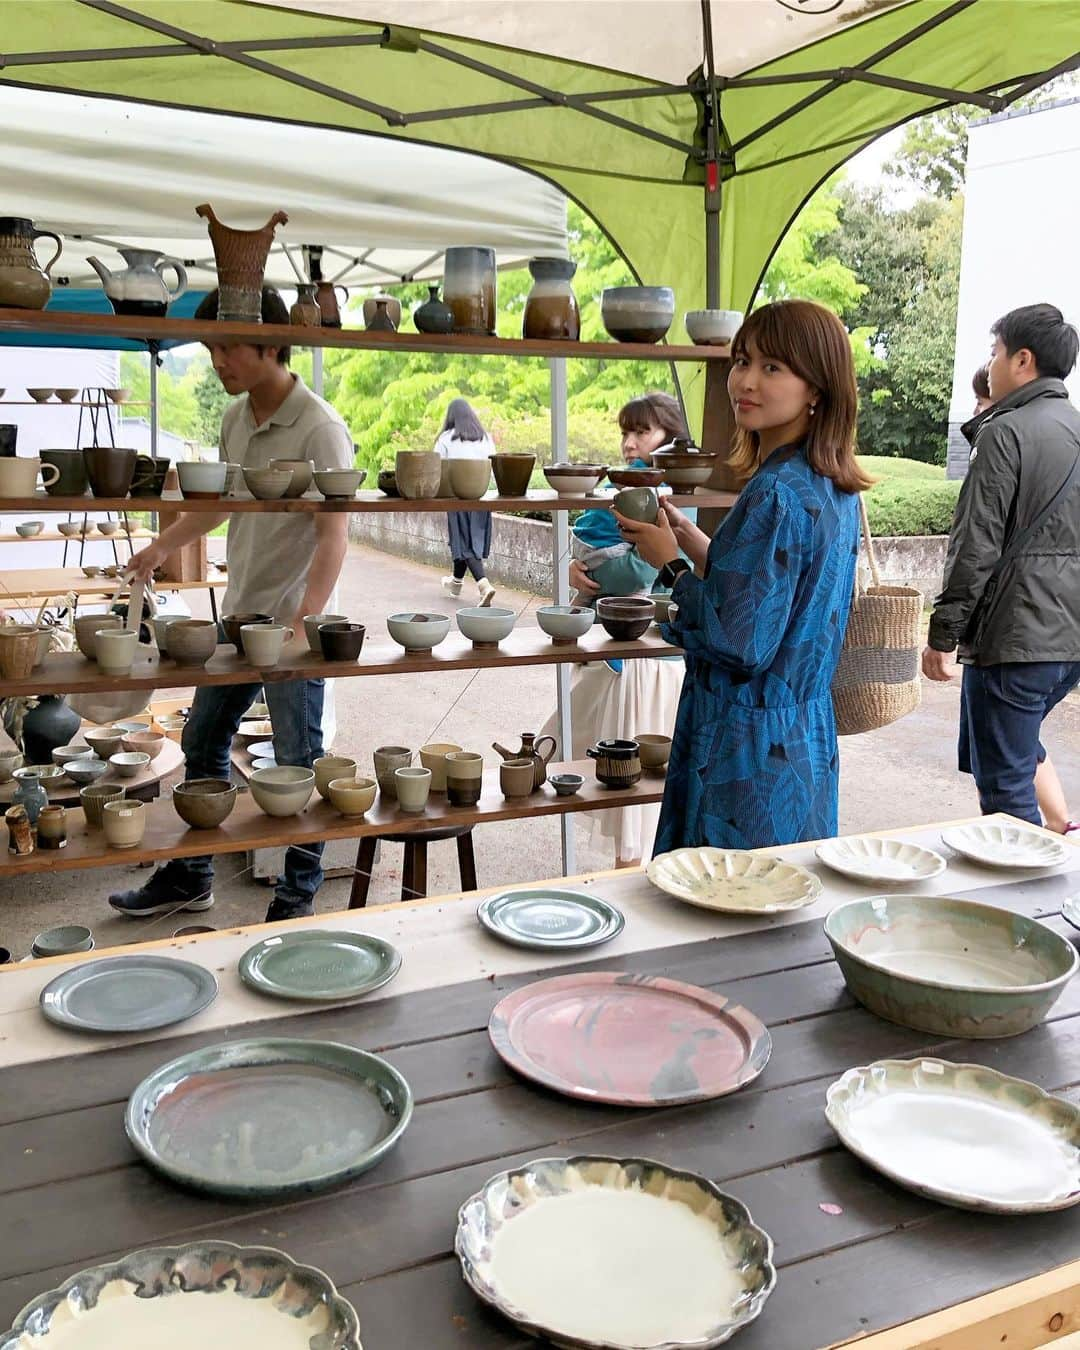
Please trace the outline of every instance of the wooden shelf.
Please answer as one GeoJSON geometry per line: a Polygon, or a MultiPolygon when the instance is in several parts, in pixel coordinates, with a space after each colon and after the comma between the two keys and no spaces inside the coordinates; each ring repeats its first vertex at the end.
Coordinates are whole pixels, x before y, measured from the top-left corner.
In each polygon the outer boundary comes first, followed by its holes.
{"type": "MultiPolygon", "coordinates": [[[[41,600],[71,592],[81,597],[101,597],[114,595],[120,587],[126,590],[126,584],[119,578],[102,577],[86,578],[78,567],[65,568],[19,569],[8,572],[6,579],[0,578],[0,607],[9,606],[25,600],[41,600]]],[[[222,574],[215,574],[203,579],[183,581],[173,580],[154,581],[155,589],[159,591],[173,591],[201,589],[221,589],[227,585],[227,577],[222,574]]]]}
{"type": "Polygon", "coordinates": [[[147,539],[156,537],[155,532],[139,525],[128,530],[120,529],[111,535],[104,535],[95,530],[84,535],[66,536],[57,531],[43,531],[39,534],[23,537],[14,532],[0,531],[0,543],[65,542],[77,546],[83,539],[87,543],[106,544],[135,539],[147,539]]]}
{"type": "Polygon", "coordinates": [[[729,359],[729,347],[602,342],[545,341],[459,335],[437,335],[403,332],[389,333],[355,329],[312,328],[287,325],[255,325],[230,322],[143,318],[137,316],[97,315],[0,308],[0,331],[123,337],[140,341],[203,342],[228,340],[252,343],[430,353],[619,360],[684,361],[701,362],[729,359]]]}
{"type": "Polygon", "coordinates": [[[606,789],[596,781],[591,760],[549,766],[548,773],[577,772],[586,779],[580,792],[572,797],[558,797],[549,783],[528,798],[504,799],[499,788],[497,766],[485,764],[485,783],[480,801],[471,807],[453,807],[442,794],[432,794],[424,815],[404,813],[378,795],[372,809],[363,818],[345,817],[315,794],[304,812],[284,818],[266,816],[256,805],[246,789],[241,789],[233,812],[221,827],[211,830],[189,828],[176,814],[170,799],[146,804],[147,828],[140,847],[119,850],[108,846],[102,831],[88,830],[81,810],[71,809],[68,815],[68,845],[61,850],[40,850],[20,859],[6,853],[0,861],[0,880],[47,870],[73,870],[115,866],[208,854],[219,854],[360,837],[373,834],[411,832],[660,802],[665,784],[662,776],[643,777],[636,786],[626,789],[606,789]]]}
{"type": "Polygon", "coordinates": [[[677,655],[681,650],[664,642],[654,629],[636,641],[612,641],[598,623],[578,644],[555,645],[539,628],[528,626],[516,630],[494,650],[476,650],[460,633],[452,631],[431,653],[409,654],[382,634],[365,643],[359,662],[329,662],[309,652],[302,638],[286,646],[279,665],[269,670],[256,670],[237,655],[231,644],[220,644],[205,667],[179,665],[169,659],[159,659],[156,648],[141,646],[130,676],[120,677],[103,674],[97,665],[76,651],[50,654],[32,679],[4,681],[5,696],[32,696],[49,693],[81,693],[278,682],[301,679],[354,677],[566,663],[677,655]]]}
{"type": "Polygon", "coordinates": [[[0,400],[0,411],[8,407],[27,407],[74,408],[121,409],[127,407],[150,407],[149,401],[127,400],[117,403],[112,400],[106,400],[99,402],[74,400],[67,402],[53,398],[41,401],[35,400],[0,400]]]}
{"type": "MultiPolygon", "coordinates": [[[[467,510],[517,512],[528,510],[563,511],[611,507],[612,495],[560,496],[550,489],[536,489],[521,497],[503,497],[491,493],[477,501],[449,498],[414,500],[384,496],[380,491],[361,490],[353,499],[330,502],[319,497],[264,500],[248,498],[185,499],[177,495],[143,498],[98,498],[37,495],[24,498],[0,498],[0,513],[109,511],[116,512],[160,512],[226,514],[251,512],[320,513],[386,513],[423,512],[442,513],[467,510]]],[[[730,507],[736,500],[737,493],[703,488],[695,493],[673,493],[668,499],[680,507],[730,507]]]]}

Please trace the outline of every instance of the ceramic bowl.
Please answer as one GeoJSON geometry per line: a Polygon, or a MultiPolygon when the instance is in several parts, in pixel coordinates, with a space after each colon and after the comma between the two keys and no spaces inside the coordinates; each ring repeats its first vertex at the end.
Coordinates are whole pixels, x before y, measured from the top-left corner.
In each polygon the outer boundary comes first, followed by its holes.
{"type": "Polygon", "coordinates": [[[25,538],[38,536],[42,531],[45,523],[42,520],[21,522],[15,526],[16,533],[21,537],[25,538]]]}
{"type": "Polygon", "coordinates": [[[127,735],[133,734],[137,732],[150,730],[150,718],[133,718],[126,720],[119,720],[113,724],[116,729],[127,735]]]}
{"type": "Polygon", "coordinates": [[[564,606],[551,605],[539,607],[536,612],[537,624],[557,645],[574,643],[592,628],[596,617],[594,610],[588,606],[564,606]]]}
{"type": "Polygon", "coordinates": [[[357,660],[361,652],[366,632],[364,625],[347,621],[322,623],[318,629],[318,634],[321,652],[324,660],[349,662],[357,660]]]}
{"type": "Polygon", "coordinates": [[[290,482],[283,495],[288,498],[297,498],[303,495],[312,482],[314,470],[313,464],[310,460],[276,459],[271,459],[269,467],[274,470],[287,470],[290,474],[290,482]]]}
{"type": "Polygon", "coordinates": [[[211,461],[191,460],[177,463],[176,470],[180,489],[184,497],[190,499],[216,499],[222,496],[225,490],[229,465],[221,461],[211,461]]]}
{"type": "Polygon", "coordinates": [[[62,767],[64,772],[70,780],[80,786],[84,786],[94,783],[106,773],[109,767],[107,761],[99,759],[92,754],[87,756],[77,758],[66,763],[62,767]]]}
{"type": "Polygon", "coordinates": [[[730,344],[743,321],[744,316],[741,311],[710,309],[688,311],[684,317],[684,323],[688,334],[695,345],[725,345],[730,344]]]}
{"type": "Polygon", "coordinates": [[[415,653],[427,652],[444,640],[449,631],[451,619],[447,616],[423,613],[400,613],[387,617],[387,625],[390,636],[408,652],[415,653]]]}
{"type": "Polygon", "coordinates": [[[113,767],[119,777],[126,778],[133,778],[150,764],[150,756],[145,752],[120,752],[110,756],[108,763],[113,767]]]}
{"type": "Polygon", "coordinates": [[[122,628],[122,621],[118,616],[109,614],[91,614],[76,617],[73,624],[76,644],[80,652],[90,660],[96,660],[96,631],[105,628],[122,628]]]}
{"type": "Polygon", "coordinates": [[[284,497],[292,481],[292,470],[277,470],[267,467],[262,468],[244,467],[243,474],[245,484],[253,497],[262,500],[272,500],[284,497]]]}
{"type": "Polygon", "coordinates": [[[43,931],[34,937],[32,944],[33,954],[39,958],[77,953],[92,950],[94,945],[92,930],[82,925],[63,925],[43,931]]]}
{"type": "Polygon", "coordinates": [[[553,775],[548,778],[557,795],[564,797],[575,795],[582,787],[585,781],[583,776],[575,773],[562,773],[553,775]]]}
{"type": "Polygon", "coordinates": [[[81,569],[84,576],[88,579],[92,579],[100,574],[101,568],[97,565],[84,565],[81,569]]]}
{"type": "Polygon", "coordinates": [[[133,733],[125,736],[123,742],[123,750],[129,752],[145,752],[151,761],[159,755],[165,744],[166,738],[164,734],[158,731],[149,730],[133,733]]]}
{"type": "Polygon", "coordinates": [[[658,772],[666,766],[670,757],[672,737],[662,734],[635,734],[634,738],[638,743],[640,757],[643,769],[647,772],[658,772]]]}
{"type": "Polygon", "coordinates": [[[490,459],[499,495],[506,497],[525,496],[537,458],[534,453],[492,453],[490,459]]]}
{"type": "Polygon", "coordinates": [[[9,751],[0,751],[0,783],[6,783],[12,781],[14,770],[23,766],[24,758],[22,753],[15,750],[9,751]]]}
{"type": "Polygon", "coordinates": [[[343,778],[331,780],[328,786],[328,795],[331,805],[341,814],[347,816],[363,816],[374,803],[377,791],[377,783],[373,778],[360,777],[358,778],[343,778]]]}
{"type": "Polygon", "coordinates": [[[685,452],[662,449],[654,452],[651,457],[654,467],[662,469],[665,483],[676,489],[692,489],[707,483],[719,461],[719,455],[703,451],[685,452]]]}
{"type": "Polygon", "coordinates": [[[494,607],[466,607],[456,611],[455,620],[461,633],[473,643],[474,647],[491,648],[510,635],[516,621],[516,612],[510,609],[494,607]]]}
{"type": "Polygon", "coordinates": [[[272,724],[269,719],[259,719],[255,720],[246,720],[240,723],[235,737],[246,748],[255,743],[261,741],[272,740],[273,731],[272,724]]]}
{"type": "Polygon", "coordinates": [[[265,814],[277,817],[293,815],[304,809],[311,797],[315,784],[315,771],[299,766],[277,766],[255,770],[249,781],[249,786],[253,799],[265,814]]]}
{"type": "Polygon", "coordinates": [[[57,765],[51,764],[27,765],[13,770],[12,777],[18,781],[36,778],[48,787],[54,786],[65,774],[62,766],[57,765]]]}
{"type": "Polygon", "coordinates": [[[104,389],[106,397],[116,404],[121,404],[130,400],[131,396],[131,390],[127,388],[104,389]]]}
{"type": "Polygon", "coordinates": [[[77,388],[65,388],[55,390],[57,398],[63,403],[70,403],[74,401],[82,391],[77,388]]]}
{"type": "Polygon", "coordinates": [[[233,645],[238,653],[242,654],[243,650],[241,628],[244,624],[274,623],[273,617],[262,613],[251,612],[225,616],[221,620],[221,627],[227,641],[233,645]]]}
{"type": "Polygon", "coordinates": [[[815,902],[822,892],[822,881],[805,868],[764,854],[705,846],[681,848],[655,857],[645,867],[650,882],[666,893],[695,906],[723,913],[767,915],[800,909],[815,902]]]}
{"type": "Polygon", "coordinates": [[[601,597],[596,604],[597,618],[612,640],[625,641],[635,640],[645,633],[654,620],[655,611],[652,600],[647,597],[601,597]]]}
{"type": "Polygon", "coordinates": [[[336,780],[344,781],[356,777],[358,765],[356,760],[350,757],[337,755],[327,755],[315,759],[312,766],[315,776],[315,789],[324,800],[329,800],[329,783],[336,780]]]}
{"type": "Polygon", "coordinates": [[[181,618],[171,621],[167,631],[169,657],[179,665],[203,666],[216,650],[218,635],[217,625],[211,620],[181,618]]]}
{"type": "Polygon", "coordinates": [[[113,783],[97,783],[81,788],[79,796],[88,829],[103,829],[103,809],[106,802],[123,799],[125,792],[124,785],[113,783]]]}
{"type": "Polygon", "coordinates": [[[99,533],[108,537],[117,534],[121,528],[119,523],[114,521],[105,520],[96,522],[96,528],[99,533]]]}
{"type": "Polygon", "coordinates": [[[173,790],[172,801],[175,810],[184,822],[194,828],[217,828],[229,816],[235,805],[238,793],[238,788],[226,779],[205,778],[185,781],[176,785],[173,790]]]}
{"type": "Polygon", "coordinates": [[[108,727],[88,730],[83,733],[86,741],[96,755],[106,761],[114,754],[118,753],[122,750],[125,733],[120,727],[108,727]]]}
{"type": "Polygon", "coordinates": [[[325,623],[345,623],[349,622],[348,616],[342,614],[320,613],[303,616],[303,626],[309,650],[316,655],[321,655],[322,650],[319,638],[319,627],[325,623]]]}
{"type": "Polygon", "coordinates": [[[600,464],[572,463],[563,462],[545,466],[543,472],[550,486],[560,495],[576,496],[592,493],[608,472],[606,466],[600,464]]]}
{"type": "Polygon", "coordinates": [[[26,392],[33,401],[40,403],[47,402],[54,394],[56,390],[49,388],[28,388],[26,392]]]}
{"type": "Polygon", "coordinates": [[[70,538],[78,537],[88,532],[89,524],[81,521],[62,521],[57,524],[58,532],[64,536],[70,538]]]}
{"type": "Polygon", "coordinates": [[[330,470],[315,470],[313,477],[317,489],[328,500],[343,500],[352,499],[360,486],[366,480],[366,470],[342,469],[332,469],[330,470]]]}
{"type": "Polygon", "coordinates": [[[673,599],[672,592],[655,592],[650,595],[654,608],[654,619],[657,624],[671,622],[671,611],[674,607],[677,611],[677,604],[673,599]]]}
{"type": "Polygon", "coordinates": [[[466,458],[453,459],[448,462],[449,487],[454,497],[466,500],[478,500],[487,493],[491,480],[491,463],[486,457],[482,459],[466,458]]]}
{"type": "Polygon", "coordinates": [[[51,752],[51,762],[56,765],[61,765],[79,758],[93,756],[95,752],[88,744],[72,743],[67,745],[55,748],[51,752]]]}
{"type": "Polygon", "coordinates": [[[648,487],[657,488],[663,481],[664,476],[663,469],[634,467],[623,467],[607,469],[608,480],[617,487],[648,487]]]}
{"type": "Polygon", "coordinates": [[[400,495],[397,484],[395,470],[385,469],[379,471],[377,475],[377,488],[389,497],[399,497],[400,495]]]}
{"type": "Polygon", "coordinates": [[[614,508],[623,516],[632,520],[648,524],[655,524],[659,510],[659,499],[655,489],[647,486],[624,488],[615,494],[613,501],[614,508]]]}
{"type": "Polygon", "coordinates": [[[825,921],[825,931],[850,993],[871,1011],[889,1021],[948,1037],[991,1038],[1018,1035],[1041,1022],[1071,979],[1080,960],[1073,945],[1044,924],[1002,908],[943,896],[926,897],[900,894],[855,900],[836,907],[825,921]]]}
{"type": "Polygon", "coordinates": [[[601,298],[601,319],[606,330],[615,341],[654,343],[664,338],[675,316],[675,292],[669,287],[625,286],[604,289],[601,298]]]}

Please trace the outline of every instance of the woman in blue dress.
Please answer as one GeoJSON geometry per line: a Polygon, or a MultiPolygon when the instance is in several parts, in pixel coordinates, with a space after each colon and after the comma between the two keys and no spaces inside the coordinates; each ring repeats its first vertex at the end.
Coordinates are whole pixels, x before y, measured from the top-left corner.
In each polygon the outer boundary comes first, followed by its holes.
{"type": "Polygon", "coordinates": [[[664,635],[684,649],[687,663],[654,853],[695,845],[752,848],[834,836],[838,825],[838,750],[831,691],[852,600],[859,541],[857,493],[870,485],[855,458],[856,384],[848,334],[836,316],[814,303],[792,300],[765,306],[750,315],[734,339],[728,387],[737,427],[732,466],[752,475],[712,540],[667,503],[655,526],[618,518],[623,533],[671,585],[676,606],[664,635]]]}

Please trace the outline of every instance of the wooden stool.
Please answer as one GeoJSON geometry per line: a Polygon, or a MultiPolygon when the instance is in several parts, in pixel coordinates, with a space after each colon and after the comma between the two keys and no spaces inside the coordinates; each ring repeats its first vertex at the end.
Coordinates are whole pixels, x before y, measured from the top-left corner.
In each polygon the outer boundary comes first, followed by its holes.
{"type": "Polygon", "coordinates": [[[427,847],[429,843],[450,839],[456,840],[461,888],[464,892],[476,890],[477,883],[471,826],[363,836],[358,849],[348,909],[366,907],[376,848],[379,841],[404,844],[404,851],[401,900],[424,898],[427,890],[427,847]]]}

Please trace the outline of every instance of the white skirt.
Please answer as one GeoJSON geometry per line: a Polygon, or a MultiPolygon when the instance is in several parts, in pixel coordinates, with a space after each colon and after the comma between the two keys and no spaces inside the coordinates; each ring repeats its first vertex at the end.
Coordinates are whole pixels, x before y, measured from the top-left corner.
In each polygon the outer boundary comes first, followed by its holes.
{"type": "MultiPolygon", "coordinates": [[[[683,660],[627,659],[618,674],[604,662],[591,662],[576,667],[572,682],[571,709],[573,743],[572,757],[557,751],[556,758],[584,759],[586,748],[600,739],[631,738],[639,734],[672,734],[685,670],[683,660]]],[[[650,857],[660,812],[659,803],[585,813],[593,844],[600,837],[614,840],[617,858],[628,859],[650,857]]],[[[540,733],[558,738],[557,711],[550,717],[540,733]]]]}

